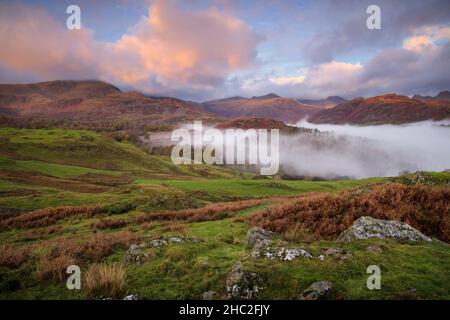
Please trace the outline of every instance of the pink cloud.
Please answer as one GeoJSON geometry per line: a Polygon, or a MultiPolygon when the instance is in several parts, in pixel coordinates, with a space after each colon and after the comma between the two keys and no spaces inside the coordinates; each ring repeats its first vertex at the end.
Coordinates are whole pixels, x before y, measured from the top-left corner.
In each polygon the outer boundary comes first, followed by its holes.
{"type": "Polygon", "coordinates": [[[212,89],[222,85],[228,75],[232,72],[252,67],[256,54],[256,46],[263,40],[246,23],[228,13],[224,13],[212,8],[202,11],[183,11],[170,1],[158,1],[150,7],[148,16],[144,17],[115,43],[100,42],[93,39],[91,30],[83,29],[75,31],[66,29],[63,24],[58,23],[44,10],[36,7],[17,5],[4,5],[0,11],[0,41],[3,47],[0,53],[0,64],[10,70],[29,73],[41,80],[60,78],[97,78],[120,84],[132,86],[144,91],[158,93],[185,90],[192,92],[212,89]]]}

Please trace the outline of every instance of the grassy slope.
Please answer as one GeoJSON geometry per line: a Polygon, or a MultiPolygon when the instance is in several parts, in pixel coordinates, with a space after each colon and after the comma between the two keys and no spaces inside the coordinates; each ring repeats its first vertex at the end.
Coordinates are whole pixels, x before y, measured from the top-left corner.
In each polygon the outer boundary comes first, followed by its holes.
{"type": "MultiPolygon", "coordinates": [[[[0,208],[32,209],[66,205],[117,205],[128,202],[136,203],[135,209],[129,212],[108,217],[114,219],[127,219],[165,209],[177,209],[225,200],[266,196],[288,196],[308,192],[331,192],[384,180],[380,179],[329,182],[269,180],[242,180],[238,174],[219,168],[173,168],[168,158],[149,156],[134,146],[113,141],[98,134],[86,131],[52,130],[22,130],[3,128],[0,132],[3,147],[0,151],[0,208]],[[98,191],[94,186],[107,188],[98,191]]],[[[19,268],[0,267],[0,298],[84,298],[84,292],[66,290],[62,281],[41,281],[36,278],[37,262],[42,255],[62,243],[83,241],[94,234],[113,234],[126,230],[140,236],[149,238],[170,235],[194,236],[203,241],[197,244],[177,245],[150,249],[151,259],[145,264],[131,264],[127,266],[127,290],[143,298],[154,299],[177,298],[200,298],[203,291],[216,290],[221,298],[226,298],[225,280],[233,265],[252,250],[245,245],[245,234],[250,227],[247,223],[229,218],[206,222],[176,223],[174,230],[168,230],[161,222],[150,225],[132,223],[120,228],[99,230],[92,227],[92,223],[102,221],[103,216],[82,219],[75,217],[58,221],[53,226],[57,230],[48,234],[48,227],[5,230],[0,233],[0,245],[31,249],[31,258],[19,268]]],[[[450,263],[450,251],[447,244],[403,244],[374,240],[338,245],[353,252],[354,258],[341,264],[332,259],[321,262],[317,260],[309,261],[300,259],[292,262],[278,262],[262,260],[247,262],[247,266],[270,280],[262,294],[263,298],[292,299],[314,281],[331,280],[336,286],[339,298],[450,298],[450,276],[446,269],[450,263]],[[368,291],[365,286],[367,275],[364,269],[371,264],[380,264],[382,271],[382,291],[368,291]],[[367,253],[366,246],[376,242],[384,248],[383,253],[367,253]]],[[[269,199],[264,204],[237,212],[234,216],[244,216],[277,204],[269,199]]],[[[316,257],[324,247],[336,247],[336,243],[323,241],[307,245],[309,249],[316,257]]],[[[125,249],[117,249],[104,260],[123,262],[125,249]]]]}

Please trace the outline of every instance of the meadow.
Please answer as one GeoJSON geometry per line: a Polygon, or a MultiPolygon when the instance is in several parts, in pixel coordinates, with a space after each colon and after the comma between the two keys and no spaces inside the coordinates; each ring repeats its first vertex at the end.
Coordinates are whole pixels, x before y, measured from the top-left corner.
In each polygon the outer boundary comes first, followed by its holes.
{"type": "Polygon", "coordinates": [[[335,284],[334,299],[450,299],[450,275],[447,270],[450,263],[450,249],[448,245],[449,173],[425,173],[427,185],[422,181],[419,186],[413,176],[334,181],[317,181],[270,179],[217,166],[173,166],[169,157],[152,155],[130,143],[116,140],[106,135],[85,130],[0,128],[0,299],[96,299],[110,297],[120,299],[129,294],[137,295],[141,299],[201,299],[204,292],[215,291],[216,298],[227,299],[226,280],[233,266],[239,261],[260,276],[265,286],[258,297],[268,299],[294,299],[314,281],[329,280],[335,284]],[[335,243],[336,232],[347,226],[361,214],[375,215],[382,204],[392,219],[395,211],[416,219],[416,227],[439,240],[428,243],[399,243],[392,240],[371,239],[347,243],[335,243]],[[280,246],[301,246],[317,257],[331,247],[352,253],[350,259],[334,256],[324,259],[297,259],[290,261],[247,258],[253,249],[246,243],[246,233],[257,224],[276,232],[274,244],[280,246]],[[143,261],[129,261],[128,256],[130,245],[175,237],[184,241],[142,249],[143,261]],[[366,287],[366,266],[378,263],[383,271],[383,290],[370,291],[366,287]],[[81,267],[83,277],[82,290],[69,290],[66,286],[66,266],[74,263],[81,267]],[[311,222],[322,220],[338,228],[332,232],[311,222]],[[364,208],[364,202],[368,205],[365,212],[355,211],[355,205],[364,208]],[[369,245],[381,248],[380,252],[368,252],[369,245]],[[431,201],[437,205],[430,207],[431,201]]]}

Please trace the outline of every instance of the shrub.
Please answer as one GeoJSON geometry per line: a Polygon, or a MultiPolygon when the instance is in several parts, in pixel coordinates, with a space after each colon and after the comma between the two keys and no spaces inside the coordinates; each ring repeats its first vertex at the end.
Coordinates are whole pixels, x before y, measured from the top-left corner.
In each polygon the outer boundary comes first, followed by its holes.
{"type": "Polygon", "coordinates": [[[92,264],[85,273],[84,278],[84,286],[87,296],[91,298],[108,297],[121,299],[126,293],[125,287],[126,277],[125,270],[122,264],[92,264]]]}
{"type": "Polygon", "coordinates": [[[137,203],[129,202],[119,202],[121,203],[116,203],[105,207],[101,210],[108,214],[119,214],[126,213],[130,211],[135,209],[138,205],[137,203]]]}

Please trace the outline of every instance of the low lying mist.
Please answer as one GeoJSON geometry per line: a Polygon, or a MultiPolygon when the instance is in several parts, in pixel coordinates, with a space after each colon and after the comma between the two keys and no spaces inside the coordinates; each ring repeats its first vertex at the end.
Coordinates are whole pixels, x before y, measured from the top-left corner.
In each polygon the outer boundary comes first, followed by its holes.
{"type": "Polygon", "coordinates": [[[284,135],[280,140],[280,152],[281,166],[286,174],[296,176],[311,176],[325,178],[331,178],[348,177],[357,178],[393,176],[405,171],[442,171],[450,168],[450,121],[438,122],[428,121],[402,125],[353,126],[343,125],[311,124],[305,121],[299,121],[295,126],[320,130],[321,134],[306,134],[284,135]]]}
{"type": "MultiPolygon", "coordinates": [[[[450,168],[450,121],[436,122],[428,121],[402,125],[387,125],[363,126],[312,124],[305,121],[299,122],[292,126],[318,130],[300,130],[294,133],[284,133],[280,130],[279,149],[279,160],[280,168],[279,172],[283,177],[298,178],[310,178],[333,179],[396,176],[401,173],[407,171],[413,172],[422,170],[429,171],[442,171],[450,168]]],[[[171,132],[157,132],[141,138],[141,142],[154,151],[160,147],[169,156],[174,142],[170,140],[171,132]]],[[[247,145],[247,153],[252,154],[257,153],[256,144],[247,145]]],[[[235,169],[249,170],[249,166],[235,165],[235,169]]],[[[181,128],[192,130],[192,124],[181,124],[181,128]]],[[[252,171],[259,172],[258,166],[252,171]]],[[[203,130],[213,127],[203,126],[203,130]]]]}

